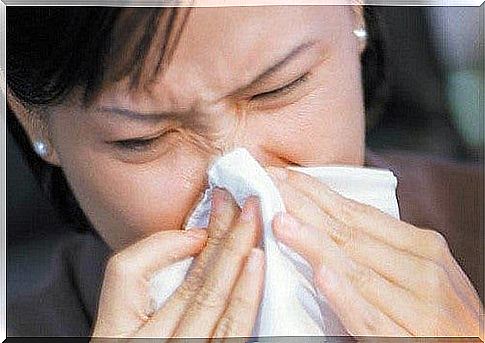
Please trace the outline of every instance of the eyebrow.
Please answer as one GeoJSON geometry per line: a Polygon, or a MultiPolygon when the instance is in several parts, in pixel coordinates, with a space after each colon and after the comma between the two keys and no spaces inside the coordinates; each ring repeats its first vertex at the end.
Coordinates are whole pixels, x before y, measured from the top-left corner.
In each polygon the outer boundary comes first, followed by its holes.
{"type": "Polygon", "coordinates": [[[284,57],[276,63],[262,72],[246,85],[239,88],[230,94],[236,94],[243,91],[251,88],[260,83],[265,79],[275,74],[282,69],[286,65],[293,60],[299,55],[311,49],[317,42],[316,40],[312,40],[303,43],[297,46],[293,49],[284,57]]]}
{"type": "MultiPolygon", "coordinates": [[[[242,92],[253,87],[267,78],[276,73],[300,54],[309,50],[318,42],[316,41],[307,41],[297,46],[293,49],[284,57],[255,77],[252,81],[230,93],[232,95],[242,92]]],[[[152,120],[165,119],[178,118],[183,114],[177,114],[173,112],[140,112],[131,110],[126,108],[110,107],[106,107],[101,107],[95,109],[98,111],[107,112],[138,120],[152,120]]]]}

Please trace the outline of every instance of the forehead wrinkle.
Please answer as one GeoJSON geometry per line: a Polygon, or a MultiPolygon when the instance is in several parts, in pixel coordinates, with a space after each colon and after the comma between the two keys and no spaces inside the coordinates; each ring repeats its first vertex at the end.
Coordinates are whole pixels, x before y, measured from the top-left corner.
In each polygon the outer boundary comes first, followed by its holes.
{"type": "Polygon", "coordinates": [[[160,121],[176,122],[186,127],[189,127],[198,131],[207,131],[208,127],[207,123],[203,120],[201,114],[196,110],[191,110],[175,112],[162,112],[158,111],[148,112],[141,112],[121,107],[116,107],[103,106],[95,108],[95,112],[104,116],[111,116],[115,118],[152,124],[162,122],[160,121]]]}

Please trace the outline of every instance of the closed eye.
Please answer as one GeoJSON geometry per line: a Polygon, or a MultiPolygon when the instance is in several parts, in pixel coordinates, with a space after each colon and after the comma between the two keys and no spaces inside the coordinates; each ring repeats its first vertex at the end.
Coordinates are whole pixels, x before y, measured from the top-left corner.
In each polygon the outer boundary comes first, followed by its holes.
{"type": "Polygon", "coordinates": [[[301,76],[293,81],[279,88],[269,91],[257,94],[251,97],[251,101],[256,100],[256,101],[271,98],[282,96],[290,93],[298,88],[302,84],[308,80],[310,72],[307,72],[301,76]]]}
{"type": "Polygon", "coordinates": [[[176,131],[176,129],[170,129],[163,132],[153,136],[145,137],[133,138],[122,140],[114,141],[110,142],[116,147],[123,150],[130,152],[140,152],[151,149],[155,143],[156,143],[165,136],[170,133],[176,131]]]}
{"type": "Polygon", "coordinates": [[[160,136],[156,136],[158,137],[148,138],[149,139],[138,138],[123,140],[118,141],[114,141],[113,144],[118,147],[123,149],[135,151],[142,150],[149,148],[160,136]]]}

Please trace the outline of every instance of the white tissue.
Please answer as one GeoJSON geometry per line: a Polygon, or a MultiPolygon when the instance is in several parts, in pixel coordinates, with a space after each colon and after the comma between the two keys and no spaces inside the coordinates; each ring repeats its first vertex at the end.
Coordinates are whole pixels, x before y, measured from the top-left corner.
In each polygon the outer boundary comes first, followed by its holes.
{"type": "MultiPolygon", "coordinates": [[[[215,187],[226,188],[233,196],[240,207],[248,196],[256,195],[260,198],[262,219],[264,228],[263,241],[266,260],[265,288],[257,322],[253,331],[253,336],[261,337],[270,336],[310,336],[343,335],[345,331],[335,315],[326,304],[325,300],[317,294],[312,283],[312,271],[307,262],[300,256],[274,239],[270,223],[275,214],[285,210],[280,194],[267,173],[250,154],[247,150],[240,148],[220,158],[213,164],[208,173],[209,187],[206,191],[203,198],[188,220],[187,227],[207,227],[211,203],[211,193],[215,187]]],[[[395,192],[397,181],[391,171],[358,167],[332,166],[311,168],[297,167],[290,168],[319,179],[341,195],[375,207],[399,219],[399,211],[395,192]]],[[[150,292],[153,310],[159,309],[182,282],[192,262],[191,258],[175,264],[156,273],[151,280],[151,288],[150,292]]]]}

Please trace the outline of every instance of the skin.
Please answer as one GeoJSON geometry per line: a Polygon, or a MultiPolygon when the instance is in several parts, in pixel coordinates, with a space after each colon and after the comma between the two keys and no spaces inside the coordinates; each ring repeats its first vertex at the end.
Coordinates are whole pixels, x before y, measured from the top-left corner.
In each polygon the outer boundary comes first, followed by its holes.
{"type": "MultiPolygon", "coordinates": [[[[115,252],[106,271],[94,336],[130,337],[135,336],[182,337],[248,336],[256,315],[263,276],[263,253],[255,248],[259,229],[257,200],[250,201],[243,216],[228,196],[216,196],[214,212],[207,235],[191,236],[180,230],[206,185],[205,172],[215,157],[236,147],[246,147],[263,166],[279,168],[291,165],[314,166],[329,164],[363,165],[364,155],[364,115],[360,71],[360,56],[365,44],[351,33],[362,24],[362,17],[347,6],[296,7],[193,8],[171,62],[163,74],[147,87],[129,91],[127,78],[106,86],[93,105],[87,108],[82,107],[75,93],[63,104],[51,107],[35,120],[11,95],[8,100],[33,141],[40,139],[50,144],[46,161],[62,168],[81,206],[99,233],[115,252]],[[150,313],[146,293],[148,276],[155,270],[188,256],[197,256],[196,266],[176,295],[157,313],[150,313]],[[307,79],[282,92],[261,95],[291,83],[308,72],[307,79]],[[129,147],[121,141],[154,138],[148,146],[129,147]],[[251,81],[289,56],[285,63],[255,84],[251,81]],[[123,295],[127,290],[134,296],[128,305],[123,295]]],[[[430,333],[422,328],[425,322],[410,318],[409,311],[420,309],[422,318],[429,318],[432,298],[415,297],[411,307],[395,302],[393,310],[403,318],[399,323],[382,319],[387,309],[377,294],[362,295],[356,291],[363,284],[358,277],[333,276],[333,288],[329,286],[330,272],[321,274],[322,267],[334,265],[327,249],[317,249],[315,242],[331,246],[336,257],[342,255],[339,249],[359,247],[359,240],[343,247],[323,240],[322,235],[330,217],[320,198],[291,197],[284,191],[290,187],[297,194],[308,192],[308,184],[291,182],[279,182],[291,215],[298,217],[298,229],[309,234],[300,239],[285,233],[289,225],[282,220],[275,220],[275,230],[279,238],[311,261],[314,267],[318,289],[332,299],[334,307],[350,334],[403,335],[430,333]],[[306,208],[312,201],[319,210],[299,216],[291,209],[306,208]],[[346,300],[359,306],[344,304],[334,289],[344,283],[346,300]]],[[[478,328],[473,323],[479,304],[474,290],[456,263],[442,264],[450,280],[446,296],[438,299],[451,310],[440,313],[446,320],[433,322],[432,333],[457,332],[476,337],[478,328]],[[451,324],[459,311],[465,311],[466,324],[459,329],[451,324]]],[[[386,261],[393,257],[395,274],[408,275],[400,286],[410,288],[436,281],[435,269],[423,269],[418,260],[410,267],[407,254],[432,256],[455,261],[445,253],[447,245],[408,244],[397,258],[386,237],[380,237],[379,259],[374,258],[376,249],[359,250],[359,259],[386,261]],[[415,273],[413,267],[424,272],[415,273]]],[[[371,227],[386,228],[386,232],[399,232],[401,241],[417,243],[421,230],[355,204],[356,216],[366,218],[365,243],[371,227]]],[[[343,218],[330,227],[354,227],[343,218]]]]}
{"type": "Polygon", "coordinates": [[[123,82],[108,88],[89,110],[82,109],[71,103],[51,109],[49,131],[55,153],[83,209],[108,244],[117,250],[162,229],[179,229],[205,187],[205,170],[214,157],[237,146],[245,146],[263,165],[284,166],[289,164],[318,165],[329,163],[363,164],[364,122],[359,57],[360,42],[353,35],[353,12],[343,7],[261,8],[195,9],[191,15],[174,57],[162,79],[153,84],[151,92],[127,93],[123,82]],[[236,92],[299,46],[314,41],[312,47],[302,52],[278,73],[258,86],[236,92]],[[140,152],[124,150],[105,142],[157,135],[172,126],[175,130],[157,140],[149,150],[140,152]],[[309,70],[314,75],[290,94],[269,99],[250,100],[252,96],[284,86],[309,70]],[[101,107],[120,107],[141,112],[168,112],[177,117],[173,121],[149,115],[131,117],[95,110],[101,107]],[[184,134],[194,135],[196,142],[210,141],[219,151],[206,153],[184,134]],[[213,49],[207,50],[207,41],[211,42],[213,49]]]}
{"type": "Polygon", "coordinates": [[[420,229],[386,214],[372,207],[344,198],[317,180],[300,173],[272,167],[269,171],[280,190],[288,212],[277,215],[273,221],[273,228],[276,238],[303,256],[311,265],[314,271],[314,283],[320,294],[325,296],[350,335],[419,336],[463,336],[484,338],[479,328],[482,306],[477,293],[452,255],[444,238],[436,231],[420,229]]]}
{"type": "Polygon", "coordinates": [[[264,277],[264,253],[255,247],[261,237],[261,223],[258,198],[249,198],[241,211],[227,192],[220,190],[214,194],[208,230],[199,229],[162,231],[138,242],[114,256],[108,263],[99,304],[98,318],[92,335],[99,338],[93,342],[103,342],[104,337],[221,337],[250,336],[258,312],[264,277]],[[181,259],[198,254],[185,280],[163,307],[155,313],[150,312],[148,291],[149,279],[152,273],[181,259]],[[131,295],[128,303],[125,296],[126,292],[131,295]]]}

